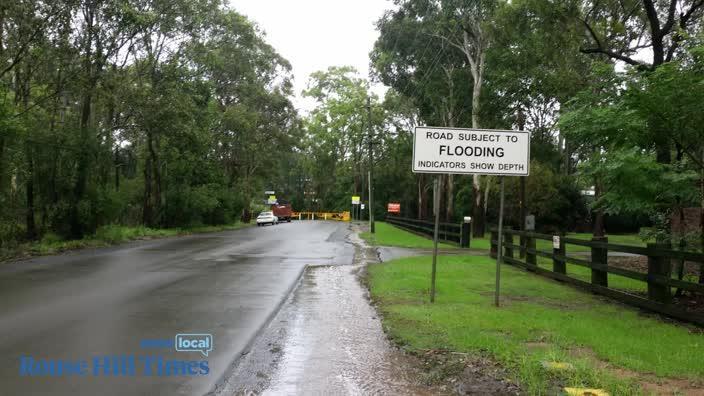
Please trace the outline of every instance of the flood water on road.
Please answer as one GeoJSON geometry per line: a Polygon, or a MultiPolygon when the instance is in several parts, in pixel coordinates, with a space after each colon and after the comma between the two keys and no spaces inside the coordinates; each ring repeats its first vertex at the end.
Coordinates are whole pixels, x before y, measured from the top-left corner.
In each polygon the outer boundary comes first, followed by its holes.
{"type": "Polygon", "coordinates": [[[253,344],[249,353],[242,358],[216,394],[261,394],[270,395],[293,394],[412,394],[416,395],[449,393],[419,384],[420,372],[411,364],[409,358],[391,345],[384,334],[379,318],[367,299],[367,290],[359,283],[359,276],[366,262],[378,261],[376,250],[364,246],[355,233],[348,237],[355,245],[355,259],[353,265],[312,266],[307,269],[298,287],[271,323],[253,344]]]}

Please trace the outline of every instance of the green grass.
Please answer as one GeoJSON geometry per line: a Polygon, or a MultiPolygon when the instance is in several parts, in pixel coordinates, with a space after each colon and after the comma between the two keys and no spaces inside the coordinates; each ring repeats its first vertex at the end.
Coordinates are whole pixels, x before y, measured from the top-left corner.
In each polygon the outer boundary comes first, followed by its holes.
{"type": "MultiPolygon", "coordinates": [[[[380,246],[390,246],[412,248],[433,248],[433,243],[432,239],[417,235],[388,224],[384,222],[375,222],[375,235],[368,232],[364,232],[360,234],[361,238],[373,245],[380,246]]],[[[444,249],[451,248],[455,248],[458,246],[445,243],[439,243],[438,247],[444,249]]]]}
{"type": "MultiPolygon", "coordinates": [[[[383,222],[376,222],[376,235],[367,232],[361,234],[361,237],[374,245],[416,248],[432,248],[432,243],[431,238],[420,236],[403,230],[399,228],[383,222]]],[[[620,234],[618,235],[608,235],[609,243],[638,246],[645,246],[646,243],[636,234],[620,234]]],[[[473,237],[470,242],[471,249],[490,250],[490,234],[487,234],[482,237],[473,237]]],[[[552,241],[538,239],[536,242],[536,249],[548,252],[552,252],[552,241]]],[[[568,254],[578,252],[589,252],[590,248],[586,246],[567,244],[566,249],[568,254]]],[[[570,233],[568,237],[585,240],[589,240],[593,237],[591,233],[570,233]]],[[[446,244],[442,244],[444,248],[457,246],[446,244]]],[[[514,244],[519,244],[518,238],[514,236],[514,244]]]]}
{"type": "Polygon", "coordinates": [[[490,235],[488,234],[484,236],[486,237],[480,238],[474,238],[474,237],[470,239],[470,248],[475,249],[490,250],[491,246],[490,245],[490,235]]]}
{"type": "Polygon", "coordinates": [[[94,234],[78,240],[64,240],[55,234],[51,233],[46,234],[41,240],[17,245],[11,248],[0,249],[0,261],[17,258],[56,254],[65,251],[78,249],[103,247],[135,240],[169,237],[199,233],[214,232],[238,229],[250,225],[245,223],[235,223],[226,225],[214,226],[204,226],[184,228],[155,229],[142,226],[133,227],[117,225],[109,225],[98,228],[94,234]]]}
{"type": "Polygon", "coordinates": [[[429,257],[412,257],[369,266],[369,281],[371,293],[383,314],[384,327],[392,338],[412,350],[438,349],[487,354],[505,366],[529,394],[546,394],[554,383],[561,385],[604,388],[616,395],[628,395],[641,393],[635,379],[622,378],[603,368],[603,361],[612,366],[661,377],[682,377],[697,381],[704,380],[704,364],[700,363],[704,350],[704,334],[685,327],[666,323],[655,318],[640,316],[636,310],[610,303],[604,299],[509,266],[502,266],[502,308],[493,307],[494,274],[495,262],[487,256],[446,256],[439,259],[436,304],[428,304],[430,261],[429,257]],[[550,373],[541,367],[541,361],[566,361],[576,366],[574,372],[550,373]]]}

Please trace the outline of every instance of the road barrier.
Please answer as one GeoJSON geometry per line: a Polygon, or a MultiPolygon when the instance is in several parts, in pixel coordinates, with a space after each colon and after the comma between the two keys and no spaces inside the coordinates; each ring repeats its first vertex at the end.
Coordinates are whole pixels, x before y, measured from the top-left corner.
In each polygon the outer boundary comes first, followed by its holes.
{"type": "Polygon", "coordinates": [[[297,220],[326,220],[343,221],[350,222],[350,212],[344,211],[346,212],[292,212],[292,219],[297,220]]]}
{"type": "MultiPolygon", "coordinates": [[[[641,247],[608,243],[608,237],[594,237],[591,241],[567,237],[563,235],[549,235],[509,229],[504,229],[504,263],[520,267],[537,274],[577,286],[614,299],[626,304],[663,314],[674,318],[704,326],[704,315],[700,312],[693,312],[676,305],[672,291],[673,288],[691,293],[694,301],[704,293],[704,284],[686,281],[673,277],[673,260],[681,273],[686,262],[704,263],[704,254],[681,250],[672,250],[669,245],[649,244],[645,247],[641,247]],[[614,252],[647,257],[647,272],[641,272],[616,266],[609,265],[609,252],[614,252]],[[609,274],[645,282],[647,286],[647,294],[642,295],[609,287],[609,274]],[[567,264],[585,267],[591,269],[591,279],[588,281],[569,276],[567,264]],[[590,247],[591,254],[582,258],[568,255],[566,245],[574,245],[590,247]],[[536,249],[536,240],[548,240],[554,245],[551,252],[536,249]],[[552,270],[538,265],[537,257],[552,259],[552,270]],[[523,261],[513,256],[516,249],[526,257],[523,261]],[[520,237],[524,244],[514,245],[514,236],[520,237]]],[[[491,257],[496,258],[498,249],[498,229],[491,228],[491,257]]]]}
{"type": "MultiPolygon", "coordinates": [[[[439,227],[438,238],[448,242],[453,242],[457,243],[462,247],[470,247],[469,223],[448,223],[440,222],[439,227]]],[[[434,233],[434,223],[431,221],[422,220],[393,216],[386,216],[385,222],[409,231],[426,235],[432,238],[434,233]]]]}

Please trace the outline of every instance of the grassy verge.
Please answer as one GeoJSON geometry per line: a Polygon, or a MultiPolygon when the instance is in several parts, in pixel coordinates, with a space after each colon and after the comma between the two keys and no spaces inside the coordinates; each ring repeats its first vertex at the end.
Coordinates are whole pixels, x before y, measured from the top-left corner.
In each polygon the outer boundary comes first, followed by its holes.
{"type": "MultiPolygon", "coordinates": [[[[375,235],[368,232],[360,233],[360,237],[372,245],[379,246],[388,246],[412,248],[433,248],[433,241],[431,239],[411,233],[383,222],[375,222],[375,235]]],[[[439,248],[457,248],[457,246],[444,243],[438,243],[439,248]]]]}
{"type": "MultiPolygon", "coordinates": [[[[408,232],[384,222],[376,222],[376,234],[366,233],[362,233],[361,237],[371,244],[375,245],[404,247],[415,248],[428,248],[432,247],[432,242],[431,238],[418,235],[408,232]]],[[[646,243],[636,234],[608,235],[609,243],[638,246],[645,246],[646,243]]],[[[490,250],[490,236],[488,233],[483,237],[472,237],[470,244],[471,249],[490,250]]],[[[551,252],[552,250],[552,241],[544,240],[536,240],[536,249],[551,252]]],[[[567,253],[582,252],[589,252],[591,248],[584,246],[567,244],[567,253]]],[[[592,234],[586,233],[572,233],[567,236],[578,239],[589,240],[592,238],[592,234]]],[[[447,248],[457,246],[446,244],[440,244],[447,248]]],[[[514,240],[514,244],[518,244],[518,240],[514,240]]]]}
{"type": "Polygon", "coordinates": [[[78,240],[63,240],[54,234],[46,234],[42,240],[21,244],[8,248],[0,248],[0,261],[36,256],[56,254],[65,251],[78,249],[104,247],[134,240],[159,238],[210,232],[214,232],[238,229],[251,224],[235,223],[226,225],[214,226],[204,226],[187,228],[154,229],[141,226],[134,227],[111,225],[100,227],[94,234],[78,240]]]}
{"type": "Polygon", "coordinates": [[[385,329],[394,340],[412,350],[442,349],[460,352],[487,355],[501,363],[529,394],[552,394],[556,385],[607,389],[613,395],[628,395],[644,393],[645,382],[676,384],[704,384],[704,368],[700,358],[704,352],[704,334],[695,330],[639,315],[636,310],[610,303],[604,299],[505,265],[502,271],[502,308],[493,308],[494,261],[486,257],[455,256],[441,258],[438,273],[436,304],[428,304],[430,261],[428,257],[415,257],[369,266],[369,283],[372,296],[382,311],[385,329]],[[557,372],[546,370],[541,363],[548,361],[572,363],[573,370],[557,372]]]}

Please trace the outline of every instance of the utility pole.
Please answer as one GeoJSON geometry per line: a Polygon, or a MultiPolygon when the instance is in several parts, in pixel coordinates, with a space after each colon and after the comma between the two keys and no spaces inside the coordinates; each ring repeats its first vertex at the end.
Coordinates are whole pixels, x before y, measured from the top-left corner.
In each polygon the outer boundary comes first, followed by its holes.
{"type": "Polygon", "coordinates": [[[369,160],[369,174],[368,178],[369,188],[369,211],[370,231],[373,235],[375,232],[374,212],[373,193],[373,167],[374,163],[373,148],[373,136],[372,119],[371,104],[370,97],[367,97],[368,128],[369,160]]]}

